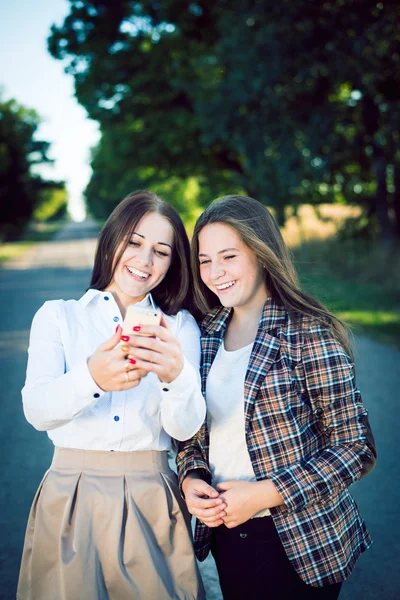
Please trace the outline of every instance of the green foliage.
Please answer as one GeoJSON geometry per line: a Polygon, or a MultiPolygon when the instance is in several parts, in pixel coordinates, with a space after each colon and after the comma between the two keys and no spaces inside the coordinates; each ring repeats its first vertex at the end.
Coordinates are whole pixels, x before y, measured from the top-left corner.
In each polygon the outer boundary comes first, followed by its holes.
{"type": "Polygon", "coordinates": [[[338,240],[332,239],[305,243],[297,248],[293,252],[302,285],[305,290],[321,299],[325,304],[352,327],[355,333],[364,333],[383,342],[400,346],[400,248],[395,246],[388,248],[363,240],[338,240]]]}
{"type": "Polygon", "coordinates": [[[40,121],[36,112],[20,105],[14,100],[3,100],[0,95],[0,211],[1,215],[0,230],[0,237],[9,238],[16,237],[31,216],[36,206],[40,201],[41,191],[45,184],[40,177],[32,173],[31,166],[45,162],[51,162],[47,155],[49,143],[34,139],[40,121]]]}
{"type": "Polygon", "coordinates": [[[61,27],[53,26],[48,46],[54,57],[68,61],[67,71],[75,76],[77,99],[85,106],[91,118],[99,120],[103,136],[93,158],[94,175],[87,191],[88,205],[103,204],[104,211],[138,184],[164,185],[170,178],[178,199],[180,186],[193,177],[199,184],[199,205],[219,194],[241,190],[275,207],[278,219],[283,222],[285,205],[305,202],[348,201],[362,205],[369,219],[373,214],[383,234],[391,233],[390,212],[396,216],[400,235],[400,175],[395,176],[390,190],[385,177],[390,166],[396,174],[400,171],[399,133],[400,113],[400,5],[393,0],[382,3],[370,0],[327,0],[319,3],[306,0],[259,1],[242,0],[232,3],[223,0],[187,2],[183,0],[144,0],[132,3],[121,0],[71,0],[71,12],[61,27]]]}
{"type": "Polygon", "coordinates": [[[39,192],[40,199],[38,204],[33,213],[34,220],[39,221],[52,221],[65,218],[67,212],[68,198],[68,194],[64,184],[60,182],[59,184],[46,186],[39,192]]]}

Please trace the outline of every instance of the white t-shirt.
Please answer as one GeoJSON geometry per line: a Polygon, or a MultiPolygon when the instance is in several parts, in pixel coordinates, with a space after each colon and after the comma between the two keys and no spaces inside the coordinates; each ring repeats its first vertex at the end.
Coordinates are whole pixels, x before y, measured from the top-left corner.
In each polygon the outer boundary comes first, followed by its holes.
{"type": "MultiPolygon", "coordinates": [[[[185,359],[184,368],[176,380],[169,384],[161,383],[155,374],[149,373],[136,388],[127,391],[105,392],[96,385],[88,369],[87,360],[100,345],[114,334],[116,325],[122,323],[121,314],[112,294],[91,289],[79,300],[58,300],[46,302],[35,315],[31,330],[26,382],[22,391],[24,412],[27,419],[37,430],[47,431],[55,446],[88,450],[142,451],[147,450],[168,450],[172,448],[171,438],[182,440],[188,439],[197,432],[205,418],[205,403],[201,393],[199,372],[200,352],[200,333],[194,318],[184,309],[175,316],[165,315],[168,325],[181,344],[185,359]]],[[[139,305],[151,305],[148,295],[139,305]]]]}
{"type": "MultiPolygon", "coordinates": [[[[247,447],[245,434],[244,395],[244,383],[253,343],[234,351],[226,351],[222,341],[208,375],[206,387],[207,415],[210,439],[209,460],[212,477],[212,483],[214,487],[220,482],[230,480],[237,480],[256,481],[247,447]]],[[[269,515],[270,511],[266,509],[253,516],[258,517],[269,515]]]]}

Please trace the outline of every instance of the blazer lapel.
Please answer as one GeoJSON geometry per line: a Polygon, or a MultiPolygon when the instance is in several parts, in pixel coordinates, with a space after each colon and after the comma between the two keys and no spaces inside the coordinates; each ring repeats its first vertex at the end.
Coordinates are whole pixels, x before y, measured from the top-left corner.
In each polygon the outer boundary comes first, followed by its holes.
{"type": "Polygon", "coordinates": [[[281,345],[280,341],[276,334],[276,331],[285,324],[288,316],[286,310],[271,297],[266,300],[264,306],[254,344],[252,350],[248,367],[246,374],[244,390],[245,396],[245,426],[247,432],[253,416],[256,398],[261,385],[265,379],[275,360],[281,345]],[[273,336],[271,332],[275,333],[273,336]]]}
{"type": "Polygon", "coordinates": [[[256,398],[260,387],[265,379],[267,374],[275,360],[280,347],[280,343],[279,339],[271,335],[265,331],[261,331],[257,336],[253,346],[247,371],[246,373],[244,390],[245,398],[245,426],[247,431],[253,415],[256,398]]]}

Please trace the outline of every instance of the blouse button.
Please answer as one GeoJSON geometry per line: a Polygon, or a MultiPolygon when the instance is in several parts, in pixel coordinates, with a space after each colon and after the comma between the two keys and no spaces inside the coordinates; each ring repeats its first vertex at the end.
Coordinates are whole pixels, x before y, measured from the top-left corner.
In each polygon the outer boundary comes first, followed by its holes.
{"type": "Polygon", "coordinates": [[[93,398],[99,398],[100,396],[100,394],[99,393],[95,393],[93,396],[95,397],[93,398]]]}
{"type": "Polygon", "coordinates": [[[114,421],[117,421],[115,422],[119,421],[119,416],[117,415],[115,416],[114,417],[114,421]]]}
{"type": "Polygon", "coordinates": [[[314,411],[314,415],[318,418],[322,418],[321,417],[323,414],[323,409],[321,407],[317,407],[314,411]]]}
{"type": "Polygon", "coordinates": [[[166,392],[170,390],[169,389],[165,387],[161,389],[166,392]]]}
{"type": "Polygon", "coordinates": [[[109,297],[108,296],[104,296],[104,300],[107,301],[109,300],[109,297]]]}
{"type": "Polygon", "coordinates": [[[119,321],[119,317],[117,316],[116,316],[113,318],[114,322],[118,322],[119,321]]]}

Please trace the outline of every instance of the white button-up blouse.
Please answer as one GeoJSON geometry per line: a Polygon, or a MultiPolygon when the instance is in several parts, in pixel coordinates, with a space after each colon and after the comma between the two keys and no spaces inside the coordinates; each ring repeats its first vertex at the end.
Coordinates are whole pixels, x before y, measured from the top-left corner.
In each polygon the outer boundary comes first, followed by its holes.
{"type": "MultiPolygon", "coordinates": [[[[149,373],[136,388],[127,391],[105,392],[96,385],[88,369],[87,361],[100,344],[112,336],[118,323],[122,324],[121,314],[112,294],[91,289],[79,300],[58,300],[46,302],[35,315],[31,330],[26,382],[22,392],[24,412],[28,421],[38,430],[46,430],[56,447],[75,448],[90,450],[137,451],[150,450],[169,450],[172,446],[171,437],[181,441],[190,438],[202,426],[206,410],[200,387],[199,367],[200,357],[200,335],[198,326],[188,311],[182,310],[175,316],[164,315],[169,326],[181,344],[185,360],[181,374],[170,384],[161,383],[155,374],[149,373]]],[[[148,295],[139,305],[151,305],[148,295]]]]}

